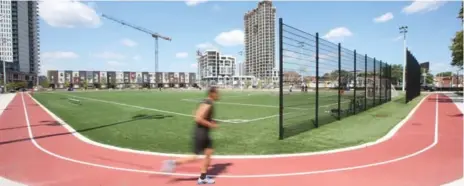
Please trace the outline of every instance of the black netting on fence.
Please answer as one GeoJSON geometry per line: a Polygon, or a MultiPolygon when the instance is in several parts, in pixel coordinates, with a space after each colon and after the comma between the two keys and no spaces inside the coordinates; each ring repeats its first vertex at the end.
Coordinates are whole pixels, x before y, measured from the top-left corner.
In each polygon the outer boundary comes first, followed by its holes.
{"type": "Polygon", "coordinates": [[[409,50],[407,50],[406,63],[406,82],[405,86],[406,92],[406,103],[419,96],[420,95],[421,87],[421,82],[420,84],[421,78],[421,68],[417,60],[416,59],[409,50]]]}
{"type": "Polygon", "coordinates": [[[279,138],[281,139],[299,134],[308,130],[363,111],[386,102],[390,99],[389,86],[390,74],[388,73],[389,65],[367,56],[345,48],[320,38],[317,33],[313,35],[283,23],[281,18],[279,24],[279,117],[279,138]]]}

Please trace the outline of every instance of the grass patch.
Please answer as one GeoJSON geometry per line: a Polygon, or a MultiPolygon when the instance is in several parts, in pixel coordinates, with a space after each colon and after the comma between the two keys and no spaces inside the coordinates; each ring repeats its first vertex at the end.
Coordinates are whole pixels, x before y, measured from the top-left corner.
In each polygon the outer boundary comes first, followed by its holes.
{"type": "MultiPolygon", "coordinates": [[[[111,145],[135,149],[169,153],[190,153],[194,123],[192,118],[193,112],[199,103],[195,102],[205,96],[203,92],[184,92],[164,91],[160,92],[142,91],[117,91],[111,92],[101,91],[97,92],[49,93],[35,93],[34,97],[49,109],[69,124],[83,135],[95,141],[111,145]],[[79,99],[80,105],[69,102],[67,98],[79,99]],[[99,102],[88,98],[120,103],[119,105],[106,102],[99,102]],[[132,107],[127,105],[134,105],[139,107],[132,107]]],[[[278,108],[278,96],[274,93],[255,93],[227,92],[223,91],[221,102],[216,103],[216,118],[223,120],[248,120],[252,122],[240,123],[220,123],[220,128],[212,133],[217,154],[268,154],[318,151],[346,147],[373,141],[383,136],[401,120],[405,117],[410,110],[422,99],[423,95],[406,104],[397,98],[391,102],[372,108],[357,115],[350,116],[338,121],[296,134],[283,140],[278,140],[278,108]]],[[[295,111],[306,106],[298,106],[295,101],[295,111]]],[[[313,97],[310,92],[304,97],[313,97]]],[[[321,105],[327,105],[331,103],[320,102],[321,105]]]]}

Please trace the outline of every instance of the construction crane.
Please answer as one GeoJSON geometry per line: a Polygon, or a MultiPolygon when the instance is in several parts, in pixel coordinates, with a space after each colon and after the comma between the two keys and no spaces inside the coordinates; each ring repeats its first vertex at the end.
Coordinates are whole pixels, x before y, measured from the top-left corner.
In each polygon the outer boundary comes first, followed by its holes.
{"type": "Polygon", "coordinates": [[[169,37],[163,36],[159,34],[149,30],[141,27],[135,26],[126,22],[112,17],[104,14],[102,14],[102,17],[106,18],[117,23],[130,27],[137,30],[148,34],[155,39],[155,72],[158,72],[158,42],[159,38],[169,41],[173,40],[169,37]]]}

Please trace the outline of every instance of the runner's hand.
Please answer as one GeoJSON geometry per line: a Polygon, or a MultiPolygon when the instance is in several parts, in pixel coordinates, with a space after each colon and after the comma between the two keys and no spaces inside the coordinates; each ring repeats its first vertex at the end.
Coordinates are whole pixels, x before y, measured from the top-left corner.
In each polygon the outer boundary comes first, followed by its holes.
{"type": "Polygon", "coordinates": [[[217,128],[218,126],[216,122],[217,121],[211,121],[211,125],[208,127],[213,128],[217,128]]]}

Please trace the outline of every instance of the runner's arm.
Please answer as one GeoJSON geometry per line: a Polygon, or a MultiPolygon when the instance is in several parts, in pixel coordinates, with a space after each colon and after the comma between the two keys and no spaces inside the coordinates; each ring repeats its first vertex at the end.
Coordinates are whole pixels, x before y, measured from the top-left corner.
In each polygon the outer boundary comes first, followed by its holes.
{"type": "Polygon", "coordinates": [[[211,107],[211,105],[202,103],[204,104],[200,104],[199,108],[197,110],[195,115],[195,119],[196,123],[200,124],[207,127],[213,127],[214,124],[211,122],[210,122],[205,119],[207,112],[211,107]]]}

